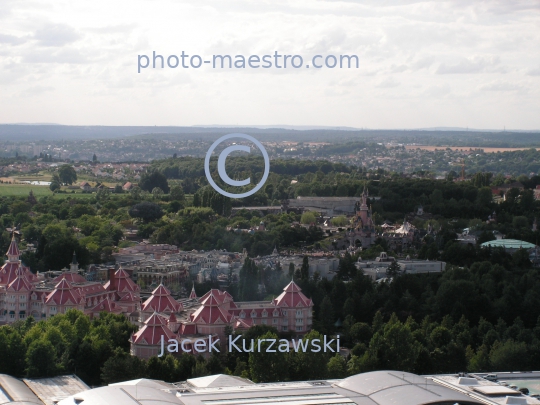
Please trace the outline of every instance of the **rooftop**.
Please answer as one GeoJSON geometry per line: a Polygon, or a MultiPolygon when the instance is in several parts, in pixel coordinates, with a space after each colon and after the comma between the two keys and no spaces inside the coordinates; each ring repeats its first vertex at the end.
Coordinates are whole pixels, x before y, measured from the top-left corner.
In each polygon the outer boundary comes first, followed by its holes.
{"type": "Polygon", "coordinates": [[[534,244],[524,241],[512,239],[499,239],[490,241],[481,244],[482,247],[489,247],[487,246],[496,247],[503,247],[506,249],[517,249],[521,248],[528,249],[536,248],[534,244]]]}

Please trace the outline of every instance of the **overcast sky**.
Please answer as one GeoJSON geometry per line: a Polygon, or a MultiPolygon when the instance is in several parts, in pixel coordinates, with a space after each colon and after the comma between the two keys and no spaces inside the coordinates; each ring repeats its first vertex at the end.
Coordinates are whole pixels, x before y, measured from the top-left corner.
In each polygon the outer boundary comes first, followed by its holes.
{"type": "Polygon", "coordinates": [[[0,0],[0,123],[54,123],[84,125],[202,125],[206,124],[243,125],[328,125],[373,128],[410,128],[442,126],[500,129],[540,129],[540,0],[464,0],[442,1],[384,0],[333,1],[329,0],[246,0],[122,1],[0,0]],[[315,54],[357,54],[360,62],[360,69],[279,69],[213,70],[207,66],[197,69],[149,69],[137,74],[137,54],[149,54],[154,50],[164,55],[179,54],[182,50],[208,57],[214,54],[267,54],[276,51],[287,54],[301,54],[306,60],[315,54]]]}

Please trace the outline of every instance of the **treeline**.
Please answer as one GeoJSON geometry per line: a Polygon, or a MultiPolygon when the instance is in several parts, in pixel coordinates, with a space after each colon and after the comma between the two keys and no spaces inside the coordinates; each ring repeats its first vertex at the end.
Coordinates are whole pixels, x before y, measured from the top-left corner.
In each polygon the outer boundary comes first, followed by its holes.
{"type": "Polygon", "coordinates": [[[42,377],[75,373],[89,385],[101,385],[100,371],[109,358],[119,351],[129,353],[129,339],[132,333],[138,329],[123,316],[106,313],[101,313],[99,318],[91,319],[78,310],[70,310],[63,314],[57,315],[45,321],[36,322],[31,316],[24,321],[18,321],[12,325],[0,326],[0,374],[4,373],[17,377],[42,377]]]}
{"type": "MultiPolygon", "coordinates": [[[[87,384],[95,385],[142,377],[178,381],[193,377],[221,373],[239,375],[259,382],[335,378],[377,369],[395,369],[423,374],[469,371],[537,370],[540,360],[540,275],[535,270],[518,268],[511,263],[508,268],[487,261],[474,263],[469,267],[462,268],[451,266],[442,274],[408,275],[396,276],[391,283],[374,283],[354,267],[354,257],[347,256],[340,261],[338,275],[331,281],[310,276],[301,269],[293,273],[295,280],[314,302],[314,330],[303,339],[331,339],[340,336],[340,346],[350,348],[350,354],[341,356],[331,352],[246,353],[242,352],[216,353],[208,359],[185,354],[176,359],[170,356],[143,361],[129,355],[128,338],[136,328],[120,315],[104,314],[93,320],[74,310],[37,323],[31,318],[0,329],[0,372],[18,376],[42,377],[66,373],[77,373],[87,384]]],[[[267,294],[278,294],[294,269],[283,263],[284,269],[260,268],[248,259],[242,269],[244,281],[234,293],[235,297],[254,299],[253,292],[262,281],[267,285],[267,294]]],[[[258,338],[292,338],[290,333],[283,334],[270,327],[260,325],[245,332],[236,344],[258,338]]]]}

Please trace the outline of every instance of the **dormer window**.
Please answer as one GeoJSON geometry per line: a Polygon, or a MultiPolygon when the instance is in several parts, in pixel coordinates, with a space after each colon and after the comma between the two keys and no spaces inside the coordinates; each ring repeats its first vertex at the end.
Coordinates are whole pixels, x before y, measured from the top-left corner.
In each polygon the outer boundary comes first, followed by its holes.
{"type": "Polygon", "coordinates": [[[267,311],[265,309],[262,313],[262,317],[267,317],[268,315],[267,311]]]}
{"type": "Polygon", "coordinates": [[[273,311],[273,316],[276,317],[279,315],[279,312],[276,310],[273,311]]]}
{"type": "Polygon", "coordinates": [[[244,319],[246,316],[247,315],[243,312],[240,313],[240,318],[244,319]]]}
{"type": "Polygon", "coordinates": [[[256,317],[256,312],[254,311],[251,312],[251,317],[254,318],[256,317]]]}
{"type": "Polygon", "coordinates": [[[283,310],[283,315],[287,316],[285,315],[287,315],[287,310],[283,310]]]}

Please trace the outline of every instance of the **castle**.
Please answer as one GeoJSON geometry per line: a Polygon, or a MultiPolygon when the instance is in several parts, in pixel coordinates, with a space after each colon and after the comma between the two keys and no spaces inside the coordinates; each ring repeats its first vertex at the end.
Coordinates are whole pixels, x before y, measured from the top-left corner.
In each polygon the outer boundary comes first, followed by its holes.
{"type": "Polygon", "coordinates": [[[371,246],[377,237],[375,229],[375,225],[372,218],[372,212],[371,207],[368,207],[367,202],[369,195],[368,191],[365,187],[359,200],[355,203],[355,215],[352,221],[352,226],[350,230],[346,232],[346,238],[349,242],[349,246],[354,246],[368,248],[371,246]]]}

